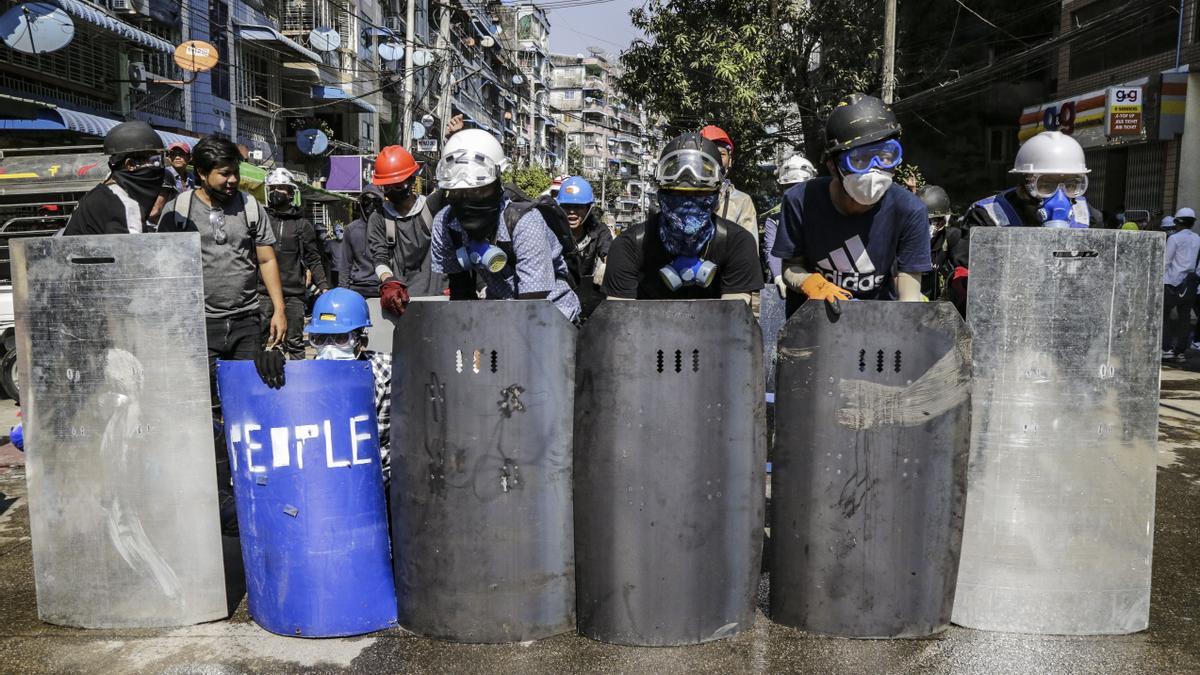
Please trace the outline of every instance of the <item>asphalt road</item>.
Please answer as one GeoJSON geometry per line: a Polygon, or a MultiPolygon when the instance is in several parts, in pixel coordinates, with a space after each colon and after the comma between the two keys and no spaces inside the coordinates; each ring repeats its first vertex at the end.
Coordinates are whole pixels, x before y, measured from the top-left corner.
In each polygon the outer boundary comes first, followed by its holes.
{"type": "MultiPolygon", "coordinates": [[[[0,673],[73,672],[169,673],[310,672],[509,672],[532,673],[616,672],[653,673],[743,672],[966,673],[1200,673],[1200,575],[1196,567],[1200,528],[1200,375],[1168,368],[1163,379],[1150,630],[1135,635],[1099,637],[1027,636],[952,628],[935,638],[919,640],[852,640],[817,637],[772,623],[760,612],[752,630],[730,639],[687,648],[630,648],[607,645],[572,635],[515,645],[458,645],[415,637],[397,629],[359,638],[314,640],[280,637],[267,633],[249,621],[242,598],[231,620],[172,630],[78,630],[47,625],[37,620],[23,466],[11,446],[0,452],[0,673]]],[[[227,540],[229,564],[237,564],[236,540],[227,540]]],[[[0,421],[13,414],[0,405],[0,421]]]]}

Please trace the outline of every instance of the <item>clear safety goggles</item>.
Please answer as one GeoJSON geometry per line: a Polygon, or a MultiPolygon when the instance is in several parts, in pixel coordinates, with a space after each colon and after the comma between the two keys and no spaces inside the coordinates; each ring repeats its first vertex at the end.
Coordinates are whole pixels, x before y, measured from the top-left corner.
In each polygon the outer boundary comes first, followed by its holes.
{"type": "Polygon", "coordinates": [[[901,164],[903,157],[901,144],[896,139],[889,139],[884,141],[850,149],[844,152],[839,159],[839,163],[842,169],[849,173],[862,174],[876,168],[884,170],[892,170],[901,164]]]}
{"type": "Polygon", "coordinates": [[[308,334],[308,343],[314,347],[318,348],[330,345],[346,348],[357,341],[357,332],[346,333],[326,334],[312,333],[308,334]]]}
{"type": "Polygon", "coordinates": [[[1044,199],[1051,197],[1060,187],[1067,197],[1074,199],[1084,195],[1088,186],[1088,179],[1086,174],[1048,174],[1046,175],[1027,175],[1026,180],[1026,188],[1032,196],[1044,199]]]}
{"type": "Polygon", "coordinates": [[[442,157],[437,167],[436,176],[439,187],[446,189],[452,189],[484,186],[498,180],[501,174],[501,166],[482,154],[464,149],[442,157]]]}
{"type": "Polygon", "coordinates": [[[659,161],[656,172],[656,181],[661,184],[669,185],[680,181],[686,174],[690,174],[692,180],[702,186],[718,188],[723,178],[721,165],[718,160],[698,150],[692,149],[685,149],[676,151],[665,156],[659,161]]]}

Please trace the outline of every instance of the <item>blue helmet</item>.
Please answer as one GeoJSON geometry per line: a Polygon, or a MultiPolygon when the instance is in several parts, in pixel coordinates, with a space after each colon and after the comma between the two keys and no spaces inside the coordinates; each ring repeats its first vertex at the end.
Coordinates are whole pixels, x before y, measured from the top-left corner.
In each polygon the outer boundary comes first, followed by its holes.
{"type": "Polygon", "coordinates": [[[341,334],[372,326],[366,300],[360,294],[345,288],[336,288],[323,293],[313,304],[311,321],[305,329],[309,334],[341,334]]]}
{"type": "Polygon", "coordinates": [[[563,181],[556,198],[559,205],[589,205],[595,202],[591,185],[583,178],[579,176],[571,176],[563,181]]]}

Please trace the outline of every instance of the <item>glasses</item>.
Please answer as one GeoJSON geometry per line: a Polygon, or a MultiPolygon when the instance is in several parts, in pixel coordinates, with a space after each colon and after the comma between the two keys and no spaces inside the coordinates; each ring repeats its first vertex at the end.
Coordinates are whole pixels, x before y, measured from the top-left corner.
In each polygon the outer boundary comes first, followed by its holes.
{"type": "Polygon", "coordinates": [[[224,244],[227,240],[227,234],[225,230],[225,214],[223,210],[216,209],[209,212],[209,221],[212,231],[213,241],[217,244],[224,244]]]}
{"type": "Polygon", "coordinates": [[[318,348],[329,345],[340,347],[346,347],[350,345],[356,340],[356,333],[318,334],[309,334],[308,336],[308,340],[311,345],[318,348]]]}
{"type": "Polygon", "coordinates": [[[1044,199],[1051,197],[1060,187],[1067,197],[1074,199],[1083,196],[1088,186],[1088,179],[1086,174],[1068,175],[1057,174],[1053,175],[1031,175],[1026,177],[1026,186],[1031,195],[1044,199]]]}
{"type": "Polygon", "coordinates": [[[903,157],[901,144],[893,138],[885,141],[850,149],[842,154],[839,160],[840,165],[846,172],[858,174],[866,173],[874,168],[889,170],[896,168],[902,161],[903,157]]]}
{"type": "Polygon", "coordinates": [[[686,174],[690,174],[693,181],[705,186],[715,188],[720,185],[722,178],[722,168],[715,158],[700,151],[692,149],[684,149],[666,155],[659,161],[655,178],[661,184],[669,185],[678,182],[686,174]]]}

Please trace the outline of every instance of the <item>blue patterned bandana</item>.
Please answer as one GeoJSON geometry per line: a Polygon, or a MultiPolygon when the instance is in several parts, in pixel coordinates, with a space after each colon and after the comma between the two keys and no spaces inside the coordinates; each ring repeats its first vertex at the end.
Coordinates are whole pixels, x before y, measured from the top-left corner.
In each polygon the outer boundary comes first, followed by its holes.
{"type": "Polygon", "coordinates": [[[715,223],[713,213],[719,198],[718,193],[699,196],[665,193],[658,194],[660,208],[659,235],[667,253],[673,256],[698,256],[713,236],[715,231],[715,223]]]}

